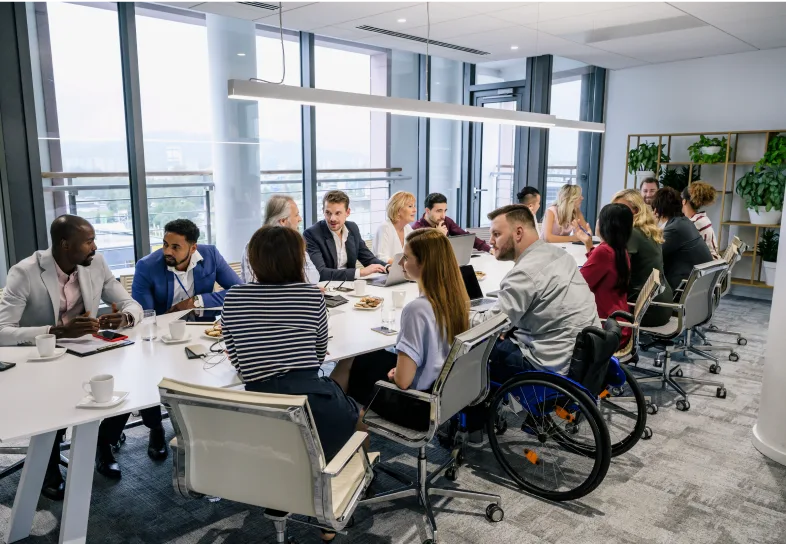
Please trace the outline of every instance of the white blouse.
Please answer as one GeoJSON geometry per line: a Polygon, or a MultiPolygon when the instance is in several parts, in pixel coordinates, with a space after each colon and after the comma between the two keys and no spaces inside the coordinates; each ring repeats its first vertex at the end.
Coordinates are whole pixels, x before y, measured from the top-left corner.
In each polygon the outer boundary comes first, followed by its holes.
{"type": "MultiPolygon", "coordinates": [[[[403,248],[394,225],[390,221],[386,221],[379,226],[373,241],[372,250],[376,257],[385,262],[387,262],[399,253],[403,253],[403,248]]],[[[414,229],[408,224],[404,228],[404,239],[414,229]]]]}

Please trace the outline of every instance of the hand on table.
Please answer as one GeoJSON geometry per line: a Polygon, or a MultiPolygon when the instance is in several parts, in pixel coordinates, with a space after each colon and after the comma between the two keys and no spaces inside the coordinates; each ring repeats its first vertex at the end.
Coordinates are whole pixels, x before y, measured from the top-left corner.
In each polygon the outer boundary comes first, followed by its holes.
{"type": "Polygon", "coordinates": [[[101,316],[98,320],[99,328],[104,329],[116,329],[128,326],[127,314],[118,312],[117,304],[112,303],[112,313],[101,316]]]}
{"type": "Polygon", "coordinates": [[[89,318],[90,312],[86,313],[72,320],[66,325],[54,327],[50,328],[50,334],[54,334],[58,338],[78,338],[85,335],[96,333],[99,329],[99,322],[96,318],[89,318]]]}
{"type": "Polygon", "coordinates": [[[372,264],[361,269],[360,270],[360,277],[365,277],[371,274],[376,273],[385,273],[386,271],[385,267],[381,265],[377,264],[372,264]]]}
{"type": "Polygon", "coordinates": [[[193,298],[188,298],[172,306],[166,313],[171,313],[179,311],[189,310],[194,308],[194,302],[193,298]]]}
{"type": "Polygon", "coordinates": [[[387,376],[389,381],[393,382],[395,381],[396,367],[394,367],[389,371],[387,376]]]}

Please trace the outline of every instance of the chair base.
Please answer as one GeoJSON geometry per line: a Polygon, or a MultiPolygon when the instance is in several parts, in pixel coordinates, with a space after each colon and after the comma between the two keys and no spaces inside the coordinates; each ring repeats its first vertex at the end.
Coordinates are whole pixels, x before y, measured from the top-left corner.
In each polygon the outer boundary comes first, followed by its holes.
{"type": "MultiPolygon", "coordinates": [[[[25,457],[0,471],[0,480],[22,469],[24,465],[25,457]]],[[[0,447],[0,454],[7,455],[27,455],[27,446],[23,447],[0,447]]],[[[60,456],[59,464],[64,467],[68,467],[68,458],[61,453],[60,456]]],[[[60,451],[62,452],[70,449],[70,441],[65,441],[60,444],[60,451]]]]}
{"type": "Polygon", "coordinates": [[[435,543],[438,541],[437,534],[437,527],[430,497],[433,495],[454,498],[486,501],[490,502],[486,510],[486,516],[489,521],[497,522],[503,520],[504,514],[501,508],[501,496],[478,492],[437,487],[432,485],[433,481],[446,470],[455,470],[457,466],[456,458],[452,457],[429,476],[427,470],[426,447],[419,447],[418,456],[418,470],[415,482],[407,475],[397,470],[380,463],[374,467],[401,482],[404,486],[390,491],[384,492],[363,500],[359,504],[370,504],[412,497],[416,497],[423,508],[431,530],[431,541],[435,543]]]}

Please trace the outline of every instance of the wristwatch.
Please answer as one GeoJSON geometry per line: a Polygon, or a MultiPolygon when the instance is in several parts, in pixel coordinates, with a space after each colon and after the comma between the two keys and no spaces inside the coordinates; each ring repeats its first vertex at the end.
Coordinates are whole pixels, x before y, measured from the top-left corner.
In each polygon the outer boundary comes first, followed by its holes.
{"type": "Polygon", "coordinates": [[[203,308],[203,304],[202,297],[198,295],[197,295],[193,297],[193,303],[195,308],[203,308]]]}

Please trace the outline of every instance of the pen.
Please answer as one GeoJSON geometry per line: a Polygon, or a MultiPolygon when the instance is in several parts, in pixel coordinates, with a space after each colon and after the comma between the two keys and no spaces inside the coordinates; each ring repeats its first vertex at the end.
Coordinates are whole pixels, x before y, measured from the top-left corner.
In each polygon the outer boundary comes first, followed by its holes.
{"type": "Polygon", "coordinates": [[[579,223],[581,222],[577,222],[578,225],[581,230],[586,234],[591,237],[591,234],[579,223]]]}

